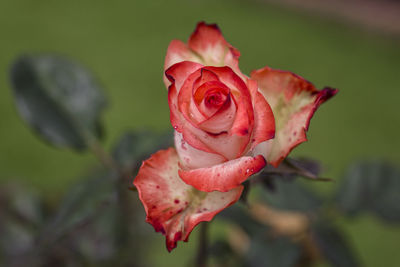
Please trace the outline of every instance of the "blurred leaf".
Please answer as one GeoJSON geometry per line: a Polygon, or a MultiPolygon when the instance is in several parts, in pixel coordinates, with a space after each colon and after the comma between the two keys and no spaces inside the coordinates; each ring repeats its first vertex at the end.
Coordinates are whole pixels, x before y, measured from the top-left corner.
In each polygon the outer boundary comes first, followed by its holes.
{"type": "Polygon", "coordinates": [[[391,164],[383,162],[360,162],[351,166],[345,174],[343,181],[337,192],[336,199],[340,209],[350,215],[354,215],[361,211],[369,211],[377,215],[384,220],[395,222],[399,222],[400,220],[400,170],[391,164]]]}
{"type": "Polygon", "coordinates": [[[52,241],[51,239],[56,239],[68,233],[72,230],[80,226],[84,225],[97,218],[106,208],[108,206],[117,201],[116,184],[111,176],[116,174],[108,172],[95,172],[86,180],[70,189],[61,204],[56,215],[49,225],[44,236],[52,241]]]}
{"type": "Polygon", "coordinates": [[[78,250],[85,259],[94,262],[98,262],[111,259],[117,253],[117,230],[121,227],[118,227],[118,212],[119,210],[115,202],[103,209],[101,213],[93,220],[88,224],[76,230],[70,237],[73,241],[75,245],[75,250],[78,250]]]}
{"type": "Polygon", "coordinates": [[[27,224],[24,224],[20,221],[14,219],[10,217],[4,217],[0,223],[1,228],[0,233],[1,234],[0,245],[1,253],[5,258],[9,257],[13,257],[24,254],[33,247],[35,238],[35,233],[34,229],[27,224]]]}
{"type": "Polygon", "coordinates": [[[245,206],[237,204],[221,212],[222,218],[227,219],[232,223],[237,224],[248,236],[250,240],[250,247],[244,256],[245,266],[266,266],[277,267],[294,266],[300,258],[300,247],[283,236],[276,236],[271,232],[271,228],[253,219],[245,206]]]}
{"type": "Polygon", "coordinates": [[[270,205],[274,208],[284,210],[296,211],[305,212],[311,212],[316,210],[321,207],[322,201],[315,193],[308,189],[299,182],[290,182],[279,179],[274,179],[273,181],[275,188],[275,192],[268,192],[262,195],[263,199],[270,205]]]}
{"type": "Polygon", "coordinates": [[[251,184],[249,180],[245,181],[242,185],[244,186],[244,188],[240,197],[240,201],[246,205],[248,204],[248,196],[250,192],[251,188],[251,184]]]}
{"type": "Polygon", "coordinates": [[[291,180],[292,180],[298,177],[301,177],[313,180],[320,181],[328,181],[332,180],[328,178],[323,178],[319,177],[321,169],[319,162],[309,159],[297,159],[287,158],[276,168],[271,165],[267,165],[264,169],[262,173],[263,176],[291,180]]]}
{"type": "Polygon", "coordinates": [[[100,138],[102,134],[101,126],[99,122],[101,111],[107,106],[105,97],[89,72],[81,66],[62,57],[51,55],[25,55],[17,59],[11,67],[11,81],[17,108],[23,119],[46,141],[58,147],[70,147],[80,151],[87,147],[87,138],[95,137],[100,138]]]}
{"type": "Polygon", "coordinates": [[[132,167],[139,163],[143,160],[150,156],[150,154],[155,153],[159,149],[163,149],[173,145],[173,135],[169,132],[160,134],[152,131],[140,130],[142,131],[128,132],[123,134],[113,149],[113,157],[121,166],[125,167],[132,167]]]}
{"type": "Polygon", "coordinates": [[[269,229],[268,227],[258,222],[251,218],[251,216],[248,211],[248,208],[242,204],[242,206],[238,203],[224,210],[220,214],[220,218],[227,220],[232,223],[234,223],[241,227],[249,236],[257,235],[258,234],[267,232],[269,229]]]}
{"type": "Polygon", "coordinates": [[[313,226],[311,230],[313,238],[317,245],[320,251],[329,263],[330,262],[333,266],[344,267],[355,267],[360,265],[353,252],[346,240],[340,231],[332,226],[326,223],[321,223],[313,226]]]}
{"type": "Polygon", "coordinates": [[[44,215],[43,204],[41,200],[37,194],[32,190],[28,188],[17,183],[12,182],[4,185],[0,187],[0,203],[2,212],[15,219],[18,221],[37,227],[44,222],[44,215]]]}
{"type": "Polygon", "coordinates": [[[295,244],[286,238],[280,237],[272,238],[274,237],[267,237],[259,235],[252,238],[250,248],[246,256],[246,266],[257,267],[261,266],[270,267],[291,267],[296,265],[300,258],[301,254],[300,247],[295,244]]]}
{"type": "Polygon", "coordinates": [[[31,190],[24,186],[11,182],[0,187],[0,234],[1,238],[0,243],[0,266],[2,262],[6,266],[15,266],[15,259],[19,258],[33,248],[38,231],[42,226],[44,219],[43,204],[36,194],[31,190]]]}
{"type": "Polygon", "coordinates": [[[218,240],[212,244],[209,249],[211,259],[213,259],[218,263],[217,266],[220,267],[226,267],[243,266],[243,264],[239,256],[240,255],[235,254],[230,245],[226,240],[218,240]]]}

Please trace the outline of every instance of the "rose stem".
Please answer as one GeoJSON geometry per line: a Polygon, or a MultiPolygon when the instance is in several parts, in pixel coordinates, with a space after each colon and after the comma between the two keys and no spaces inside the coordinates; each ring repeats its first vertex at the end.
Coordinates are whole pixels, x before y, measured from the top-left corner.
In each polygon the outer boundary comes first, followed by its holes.
{"type": "Polygon", "coordinates": [[[208,232],[208,223],[206,222],[202,222],[199,227],[200,227],[200,234],[197,252],[196,265],[198,267],[206,267],[207,265],[208,251],[208,236],[207,238],[208,232]]]}

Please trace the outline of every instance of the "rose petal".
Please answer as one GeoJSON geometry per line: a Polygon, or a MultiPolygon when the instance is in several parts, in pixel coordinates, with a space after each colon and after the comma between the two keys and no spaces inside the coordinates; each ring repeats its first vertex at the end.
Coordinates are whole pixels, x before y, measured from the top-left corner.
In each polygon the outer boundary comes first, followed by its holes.
{"type": "MultiPolygon", "coordinates": [[[[184,61],[190,61],[194,62],[201,63],[201,59],[194,53],[190,50],[186,44],[179,40],[172,40],[168,47],[164,65],[164,71],[176,63],[178,63],[184,61]]],[[[167,88],[171,83],[165,75],[164,76],[164,82],[167,88]]]]}
{"type": "Polygon", "coordinates": [[[199,124],[199,127],[205,131],[216,134],[220,133],[224,131],[229,131],[234,120],[236,111],[236,106],[234,102],[231,99],[230,95],[229,94],[228,97],[225,103],[224,104],[216,113],[206,120],[205,120],[199,124]]]}
{"type": "Polygon", "coordinates": [[[306,135],[310,121],[314,113],[319,106],[337,93],[337,89],[326,88],[319,91],[309,82],[302,78],[290,72],[275,70],[265,66],[265,68],[251,72],[251,78],[257,81],[261,92],[271,106],[275,117],[276,127],[275,139],[271,140],[272,144],[267,159],[267,161],[276,167],[290,152],[294,147],[307,140],[306,135]]]}
{"type": "Polygon", "coordinates": [[[172,83],[169,88],[168,93],[168,99],[170,111],[170,120],[172,125],[174,129],[182,134],[184,139],[192,146],[197,149],[207,152],[213,153],[217,153],[201,140],[205,138],[201,138],[197,135],[207,135],[206,133],[192,125],[192,123],[187,120],[182,114],[179,110],[178,105],[178,92],[174,83],[172,83]]]}
{"type": "Polygon", "coordinates": [[[225,85],[231,89],[233,95],[235,100],[236,100],[237,108],[235,120],[231,129],[231,133],[240,136],[250,136],[250,134],[253,130],[254,122],[254,116],[252,102],[250,93],[249,89],[243,80],[237,75],[228,67],[209,67],[205,67],[205,68],[217,74],[220,79],[225,85]]]}
{"type": "MultiPolygon", "coordinates": [[[[217,25],[213,24],[205,24],[204,22],[200,22],[190,37],[187,45],[181,41],[177,40],[173,40],[170,44],[168,48],[164,66],[164,70],[165,70],[176,63],[183,61],[191,61],[211,66],[230,66],[240,77],[246,77],[241,72],[238,66],[238,59],[240,56],[240,52],[226,41],[223,36],[217,25]]],[[[164,81],[167,87],[171,84],[165,77],[164,81]]]]}
{"type": "Polygon", "coordinates": [[[201,191],[210,192],[217,190],[217,191],[226,192],[238,186],[250,176],[260,171],[266,164],[264,157],[260,155],[254,157],[247,156],[225,162],[221,164],[206,168],[202,168],[190,170],[179,170],[179,175],[183,181],[201,191]]]}
{"type": "Polygon", "coordinates": [[[176,131],[174,134],[175,146],[182,165],[189,169],[193,169],[212,166],[222,163],[227,160],[222,156],[217,154],[205,152],[206,151],[199,150],[193,147],[184,140],[182,134],[176,131]]]}
{"type": "Polygon", "coordinates": [[[266,100],[262,94],[258,91],[258,87],[257,82],[253,80],[249,80],[248,85],[249,89],[252,94],[254,110],[254,126],[251,145],[251,150],[257,145],[267,140],[274,138],[275,134],[275,119],[271,108],[266,100]]]}
{"type": "Polygon", "coordinates": [[[199,69],[203,67],[203,65],[196,63],[188,61],[183,61],[172,66],[165,71],[165,75],[171,83],[174,83],[178,91],[178,93],[183,84],[191,74],[195,72],[199,69]]]}
{"type": "Polygon", "coordinates": [[[243,189],[243,185],[235,188],[228,192],[214,192],[208,193],[199,191],[183,182],[178,175],[178,164],[179,160],[177,155],[175,149],[171,148],[167,150],[161,150],[151,156],[148,160],[144,161],[134,182],[134,184],[138,190],[139,197],[143,204],[147,215],[146,221],[153,225],[154,229],[166,236],[166,245],[169,252],[176,247],[178,241],[187,241],[190,234],[194,227],[202,221],[209,221],[219,212],[236,202],[239,198],[243,189]]]}
{"type": "MultiPolygon", "coordinates": [[[[254,116],[252,112],[252,105],[246,102],[251,101],[250,95],[246,86],[242,80],[231,70],[227,67],[207,67],[224,74],[224,79],[231,77],[237,80],[229,82],[241,88],[239,89],[233,89],[238,91],[241,113],[235,117],[233,131],[232,133],[211,134],[204,131],[197,125],[196,120],[201,117],[194,117],[199,114],[184,112],[190,108],[188,101],[191,99],[192,88],[191,87],[192,81],[200,77],[200,70],[196,70],[195,72],[190,74],[184,82],[178,96],[178,90],[175,81],[170,85],[168,95],[170,110],[170,114],[171,122],[175,130],[183,134],[183,138],[193,147],[206,152],[219,154],[227,159],[233,159],[242,155],[250,140],[250,134],[252,130],[254,122],[254,116]]],[[[176,64],[169,69],[167,73],[171,81],[174,81],[174,73],[180,73],[178,65],[188,64],[186,62],[176,64]]]]}
{"type": "Polygon", "coordinates": [[[202,58],[204,65],[213,66],[228,66],[235,70],[239,70],[238,65],[238,59],[240,56],[240,52],[226,41],[217,25],[215,24],[206,24],[203,22],[199,22],[194,32],[191,36],[188,42],[189,48],[196,52],[202,58]]]}

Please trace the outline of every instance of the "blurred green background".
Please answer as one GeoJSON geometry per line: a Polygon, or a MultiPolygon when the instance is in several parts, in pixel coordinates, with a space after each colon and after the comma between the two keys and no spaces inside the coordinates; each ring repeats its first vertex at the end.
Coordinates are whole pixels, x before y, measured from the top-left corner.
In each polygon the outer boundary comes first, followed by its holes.
{"type": "MultiPolygon", "coordinates": [[[[398,38],[360,29],[354,26],[329,19],[255,1],[234,0],[212,1],[180,0],[124,1],[73,1],[28,0],[10,1],[2,0],[0,4],[0,135],[0,177],[2,181],[19,180],[34,187],[50,201],[57,202],[66,190],[87,167],[97,163],[91,155],[56,149],[48,146],[31,133],[16,113],[8,79],[8,70],[11,62],[23,52],[58,52],[81,62],[92,70],[102,83],[110,100],[110,106],[104,115],[106,130],[106,146],[110,147],[124,130],[145,128],[157,131],[163,131],[170,128],[166,91],[162,82],[163,62],[167,46],[172,39],[180,39],[186,41],[198,21],[218,24],[227,40],[241,51],[240,67],[246,73],[265,66],[293,71],[311,81],[319,87],[329,86],[341,89],[339,94],[321,107],[312,120],[309,135],[310,142],[302,145],[292,153],[319,159],[325,166],[325,175],[338,180],[347,165],[355,159],[382,158],[400,164],[400,118],[398,108],[400,97],[400,42],[398,38]]],[[[369,215],[353,220],[345,220],[341,222],[347,231],[357,252],[366,266],[399,266],[400,229],[392,225],[384,224],[369,215]]],[[[159,236],[155,245],[157,253],[152,259],[155,263],[172,262],[184,264],[187,252],[193,248],[192,244],[180,244],[172,254],[165,252],[163,238],[159,236]]],[[[336,182],[312,184],[317,189],[324,193],[330,192],[336,187],[336,182]]]]}

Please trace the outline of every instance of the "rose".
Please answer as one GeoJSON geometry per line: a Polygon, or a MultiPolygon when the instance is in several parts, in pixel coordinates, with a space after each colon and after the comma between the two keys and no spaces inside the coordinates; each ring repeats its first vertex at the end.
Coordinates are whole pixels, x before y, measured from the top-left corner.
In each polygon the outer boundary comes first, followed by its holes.
{"type": "Polygon", "coordinates": [[[266,163],[264,157],[260,155],[253,157],[247,154],[258,144],[274,137],[275,129],[274,118],[271,109],[262,94],[257,91],[257,85],[254,81],[247,79],[243,81],[230,67],[211,67],[188,61],[184,61],[171,66],[165,73],[171,83],[168,94],[169,101],[171,122],[175,130],[175,146],[181,161],[181,169],[178,174],[183,181],[199,190],[209,192],[217,190],[225,192],[238,186],[251,175],[262,169],[266,163]]]}
{"type": "Polygon", "coordinates": [[[306,140],[306,133],[310,120],[318,106],[338,91],[328,88],[319,91],[310,83],[298,76],[289,72],[274,70],[268,67],[252,72],[250,78],[241,73],[238,63],[239,51],[226,42],[217,26],[200,23],[189,39],[188,44],[175,40],[170,43],[165,62],[165,74],[164,81],[167,87],[171,122],[175,130],[175,149],[161,150],[144,162],[134,182],[147,214],[147,221],[153,225],[156,230],[166,235],[168,251],[174,248],[178,240],[187,240],[191,231],[199,222],[211,220],[215,214],[238,200],[243,189],[242,182],[265,166],[266,161],[274,166],[278,166],[294,147],[306,140]]]}

